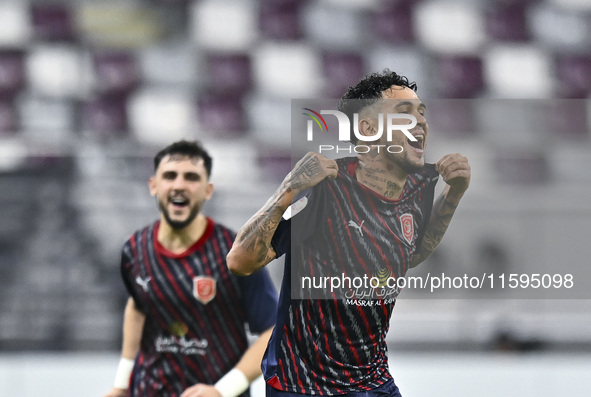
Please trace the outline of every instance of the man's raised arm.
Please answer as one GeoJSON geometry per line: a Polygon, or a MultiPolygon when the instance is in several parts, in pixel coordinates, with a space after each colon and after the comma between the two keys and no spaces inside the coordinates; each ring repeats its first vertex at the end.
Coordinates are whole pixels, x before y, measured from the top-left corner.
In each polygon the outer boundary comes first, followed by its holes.
{"type": "Polygon", "coordinates": [[[292,197],[296,197],[301,191],[308,189],[328,177],[335,178],[338,170],[336,162],[318,154],[310,152],[300,160],[286,177],[273,195],[266,203],[241,229],[238,233],[232,248],[227,257],[227,263],[230,270],[235,274],[246,276],[260,269],[277,257],[276,252],[270,244],[283,214],[290,204],[292,197]]]}
{"type": "Polygon", "coordinates": [[[460,200],[469,186],[471,174],[470,166],[466,158],[457,153],[450,155],[446,155],[439,160],[436,165],[437,170],[447,184],[442,194],[435,200],[429,222],[427,226],[419,252],[414,255],[412,260],[411,267],[415,267],[429,257],[434,251],[441,241],[449,225],[460,200]]]}

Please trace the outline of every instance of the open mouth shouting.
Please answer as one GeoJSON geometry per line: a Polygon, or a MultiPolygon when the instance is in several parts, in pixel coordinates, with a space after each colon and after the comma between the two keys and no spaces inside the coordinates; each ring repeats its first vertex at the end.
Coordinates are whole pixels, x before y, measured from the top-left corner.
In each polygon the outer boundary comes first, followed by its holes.
{"type": "Polygon", "coordinates": [[[410,147],[415,151],[419,153],[423,153],[424,151],[425,137],[425,133],[422,131],[418,131],[417,133],[413,133],[413,136],[418,140],[416,141],[411,141],[409,138],[407,141],[410,147]]]}
{"type": "Polygon", "coordinates": [[[190,202],[191,201],[187,198],[181,195],[175,195],[177,196],[170,197],[168,201],[172,206],[175,210],[181,210],[189,206],[190,202]]]}

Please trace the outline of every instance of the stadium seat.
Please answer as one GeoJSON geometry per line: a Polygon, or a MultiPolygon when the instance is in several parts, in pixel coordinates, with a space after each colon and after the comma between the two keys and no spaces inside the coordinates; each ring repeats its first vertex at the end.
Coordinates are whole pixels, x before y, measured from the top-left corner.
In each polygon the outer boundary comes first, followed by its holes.
{"type": "Polygon", "coordinates": [[[366,60],[368,65],[368,71],[381,71],[386,68],[401,74],[407,76],[412,80],[417,82],[420,92],[420,97],[426,97],[432,95],[432,88],[431,84],[433,78],[431,68],[432,61],[428,55],[420,49],[415,47],[409,47],[405,45],[397,46],[382,45],[374,47],[366,56],[366,60]]]}
{"type": "Polygon", "coordinates": [[[232,94],[207,94],[200,97],[197,102],[198,110],[198,117],[200,128],[206,131],[212,132],[219,136],[229,135],[230,136],[243,132],[246,128],[246,118],[242,106],[242,98],[232,94]]]}
{"type": "Polygon", "coordinates": [[[588,118],[588,106],[586,100],[582,99],[564,99],[560,100],[543,101],[538,108],[540,122],[542,130],[561,141],[568,139],[584,139],[590,137],[591,125],[591,119],[588,118]]]}
{"type": "Polygon", "coordinates": [[[416,1],[399,1],[394,3],[383,2],[381,6],[372,13],[372,22],[371,26],[376,38],[389,42],[399,43],[402,42],[412,42],[414,39],[413,10],[413,3],[416,1]]]}
{"type": "Polygon", "coordinates": [[[149,145],[166,145],[176,140],[191,138],[195,125],[195,106],[192,94],[187,89],[173,89],[169,87],[164,89],[148,87],[134,91],[129,98],[128,105],[128,117],[130,129],[141,143],[149,145]]]}
{"type": "Polygon", "coordinates": [[[148,2],[109,1],[76,2],[75,12],[77,33],[82,41],[93,46],[103,48],[139,48],[156,44],[166,30],[166,19],[162,12],[158,12],[154,7],[150,7],[148,2]]]}
{"type": "Polygon", "coordinates": [[[184,5],[188,4],[192,2],[192,0],[152,0],[156,2],[156,3],[160,3],[169,6],[184,5]]]}
{"type": "Polygon", "coordinates": [[[346,91],[348,87],[357,83],[366,73],[364,58],[359,54],[344,52],[325,52],[322,56],[322,69],[325,85],[325,92],[329,98],[340,98],[346,91]]]}
{"type": "Polygon", "coordinates": [[[300,12],[302,0],[266,0],[261,3],[259,15],[259,29],[263,36],[268,39],[279,40],[297,40],[302,38],[302,31],[300,23],[300,12]]]}
{"type": "Polygon", "coordinates": [[[81,48],[69,45],[44,44],[39,46],[33,47],[28,53],[26,60],[26,65],[27,75],[30,87],[35,92],[52,97],[71,96],[80,96],[88,90],[88,82],[83,78],[91,73],[85,69],[86,65],[82,61],[83,56],[81,48]]]}
{"type": "Polygon", "coordinates": [[[556,72],[558,80],[558,86],[559,94],[565,98],[583,98],[588,97],[591,93],[591,55],[565,55],[558,57],[556,64],[556,72]]]}
{"type": "Polygon", "coordinates": [[[491,46],[484,55],[484,73],[487,86],[493,95],[508,98],[545,98],[552,95],[554,87],[554,80],[552,76],[551,59],[549,53],[543,49],[533,45],[512,45],[505,45],[491,46]]]}
{"type": "Polygon", "coordinates": [[[200,57],[201,51],[196,51],[193,47],[190,42],[183,41],[162,45],[150,46],[140,49],[137,56],[138,68],[142,77],[141,80],[146,84],[154,84],[186,86],[191,86],[199,83],[201,76],[204,80],[206,74],[201,71],[200,62],[200,57]]]}
{"type": "Polygon", "coordinates": [[[0,100],[0,133],[7,132],[13,132],[17,131],[19,127],[18,125],[16,112],[14,106],[12,102],[7,100],[0,100]]]}
{"type": "Polygon", "coordinates": [[[367,38],[371,37],[371,30],[365,23],[364,14],[360,13],[356,10],[351,8],[338,7],[327,2],[318,1],[312,2],[303,9],[303,18],[302,25],[305,37],[308,38],[308,42],[333,50],[354,49],[358,49],[363,46],[367,38]]]}
{"type": "Polygon", "coordinates": [[[29,4],[26,2],[14,2],[4,2],[0,3],[0,46],[5,47],[20,47],[27,44],[32,34],[32,25],[31,27],[29,4]]]}
{"type": "Polygon", "coordinates": [[[425,47],[433,51],[443,53],[451,52],[458,53],[471,53],[479,50],[485,39],[483,15],[473,2],[450,2],[433,1],[419,3],[414,14],[418,37],[425,47]]]}
{"type": "Polygon", "coordinates": [[[72,101],[64,99],[48,98],[28,95],[19,99],[18,103],[19,113],[21,124],[25,132],[41,142],[47,141],[56,143],[68,137],[74,129],[75,111],[72,101]]]}
{"type": "Polygon", "coordinates": [[[0,97],[3,98],[12,97],[22,89],[24,88],[25,84],[24,59],[24,53],[21,51],[0,51],[0,97]]]}
{"type": "Polygon", "coordinates": [[[82,116],[83,122],[83,129],[88,130],[95,133],[102,138],[107,138],[120,135],[126,132],[128,128],[127,117],[127,104],[125,96],[115,96],[104,96],[85,102],[83,106],[82,116]]]}
{"type": "Polygon", "coordinates": [[[511,154],[504,153],[496,158],[494,162],[497,176],[497,182],[504,184],[541,184],[549,181],[549,165],[544,155],[540,153],[531,153],[523,152],[511,154]]]}
{"type": "Polygon", "coordinates": [[[454,99],[439,99],[428,101],[427,105],[428,109],[427,114],[429,125],[431,130],[450,138],[461,138],[474,136],[477,130],[474,117],[474,111],[472,105],[472,101],[468,100],[454,99]]]}
{"type": "Polygon", "coordinates": [[[580,49],[584,50],[591,41],[591,28],[588,22],[588,18],[585,13],[578,12],[561,7],[559,8],[551,6],[550,4],[543,3],[529,9],[528,18],[528,25],[534,40],[547,47],[562,50],[566,48],[573,49],[580,49]]]}
{"type": "Polygon", "coordinates": [[[103,93],[113,93],[126,94],[133,90],[139,83],[139,78],[135,58],[131,53],[125,52],[106,52],[102,53],[98,53],[94,55],[94,63],[96,79],[96,84],[97,90],[103,93]]]}
{"type": "Polygon", "coordinates": [[[439,86],[439,97],[446,98],[473,98],[483,91],[484,87],[482,64],[481,58],[476,57],[447,56],[449,57],[441,57],[437,65],[437,77],[436,81],[439,86]]]}
{"type": "Polygon", "coordinates": [[[249,100],[245,102],[245,108],[248,120],[248,124],[250,129],[249,134],[253,139],[254,142],[263,142],[267,145],[278,147],[290,147],[291,143],[290,126],[291,115],[290,98],[279,98],[271,96],[265,96],[258,94],[249,96],[249,100]]]}
{"type": "Polygon", "coordinates": [[[313,97],[319,93],[321,80],[320,60],[313,48],[303,43],[287,43],[279,44],[268,42],[259,46],[253,53],[253,74],[256,83],[256,87],[262,94],[290,98],[306,98],[313,97]]]}
{"type": "Polygon", "coordinates": [[[530,39],[530,36],[527,25],[527,17],[525,4],[496,4],[493,8],[489,9],[485,14],[487,34],[496,41],[526,41],[530,39]]]}
{"type": "Polygon", "coordinates": [[[549,0],[550,3],[558,7],[575,11],[583,12],[587,12],[591,11],[591,2],[584,0],[549,0]]]}
{"type": "Polygon", "coordinates": [[[192,30],[191,35],[194,41],[205,49],[224,51],[243,51],[253,44],[258,37],[257,20],[257,11],[253,3],[246,1],[242,2],[234,1],[204,0],[194,3],[190,17],[192,30]]]}
{"type": "Polygon", "coordinates": [[[207,58],[207,65],[208,77],[207,82],[210,90],[218,92],[232,92],[239,95],[251,89],[252,85],[252,78],[251,61],[248,54],[210,54],[207,58]]]}
{"type": "Polygon", "coordinates": [[[75,32],[74,23],[70,9],[66,4],[53,3],[49,4],[32,4],[31,15],[33,28],[34,38],[38,40],[47,41],[70,41],[74,40],[76,36],[75,32]]]}
{"type": "Polygon", "coordinates": [[[287,174],[291,171],[292,163],[291,154],[289,150],[276,150],[260,150],[258,156],[258,164],[261,168],[264,174],[275,181],[279,182],[284,179],[287,174]]]}

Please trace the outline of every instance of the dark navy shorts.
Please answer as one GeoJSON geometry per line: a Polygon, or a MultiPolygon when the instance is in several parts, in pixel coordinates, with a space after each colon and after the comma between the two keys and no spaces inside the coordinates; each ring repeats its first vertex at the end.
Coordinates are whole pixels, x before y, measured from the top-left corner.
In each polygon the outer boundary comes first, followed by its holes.
{"type": "MultiPolygon", "coordinates": [[[[402,397],[398,388],[392,378],[389,381],[382,385],[374,389],[367,391],[351,392],[337,396],[339,397],[402,397]]],[[[275,389],[267,384],[266,385],[266,397],[301,397],[306,395],[289,392],[286,392],[275,389]]]]}

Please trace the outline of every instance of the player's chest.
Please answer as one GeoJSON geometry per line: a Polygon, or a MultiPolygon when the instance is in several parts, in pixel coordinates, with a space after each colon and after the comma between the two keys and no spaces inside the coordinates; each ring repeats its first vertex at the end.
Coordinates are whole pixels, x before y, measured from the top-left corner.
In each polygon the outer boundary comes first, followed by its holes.
{"type": "Polygon", "coordinates": [[[234,287],[229,271],[223,259],[198,253],[182,258],[170,258],[156,253],[147,257],[140,257],[133,268],[135,273],[133,277],[139,294],[148,302],[164,302],[174,300],[180,300],[190,303],[198,303],[206,305],[215,299],[221,294],[225,294],[234,287]]]}
{"type": "Polygon", "coordinates": [[[412,199],[401,203],[385,203],[378,200],[348,203],[342,201],[334,200],[329,203],[324,217],[318,221],[322,234],[327,241],[336,246],[346,244],[352,246],[360,245],[365,246],[369,245],[378,248],[389,249],[393,248],[401,250],[413,252],[420,234],[420,230],[424,220],[420,205],[412,199]]]}

